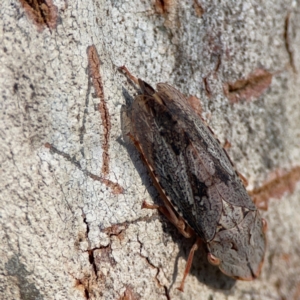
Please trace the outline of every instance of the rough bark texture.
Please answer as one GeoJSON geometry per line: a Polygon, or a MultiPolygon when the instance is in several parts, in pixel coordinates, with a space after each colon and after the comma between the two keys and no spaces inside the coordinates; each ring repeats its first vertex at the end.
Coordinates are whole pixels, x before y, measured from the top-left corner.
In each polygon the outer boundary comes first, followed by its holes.
{"type": "Polygon", "coordinates": [[[1,230],[0,299],[300,299],[300,218],[300,185],[293,186],[299,177],[300,153],[300,53],[300,9],[298,1],[175,1],[105,1],[97,0],[75,1],[14,1],[2,0],[0,6],[0,82],[1,96],[0,123],[1,143],[0,222],[1,230]],[[141,210],[143,199],[160,203],[137,152],[123,141],[120,123],[120,107],[126,102],[125,92],[134,93],[124,77],[116,69],[125,64],[132,73],[153,85],[159,82],[168,82],[186,94],[200,98],[207,121],[221,141],[231,146],[228,151],[237,168],[248,180],[250,189],[260,186],[275,170],[296,171],[296,176],[282,183],[280,198],[270,192],[268,212],[261,212],[268,223],[268,247],[261,277],[253,282],[238,282],[225,276],[215,267],[208,264],[204,249],[198,250],[183,293],[177,290],[193,240],[186,240],[156,211],[141,210]]]}

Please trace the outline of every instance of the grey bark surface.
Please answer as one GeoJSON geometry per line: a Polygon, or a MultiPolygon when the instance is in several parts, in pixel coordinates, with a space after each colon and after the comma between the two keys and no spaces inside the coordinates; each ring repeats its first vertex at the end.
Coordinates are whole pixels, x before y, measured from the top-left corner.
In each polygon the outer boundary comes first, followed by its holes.
{"type": "Polygon", "coordinates": [[[188,253],[193,242],[180,236],[174,227],[155,211],[141,209],[142,200],[159,203],[159,199],[137,152],[123,141],[120,122],[120,110],[125,101],[126,90],[133,96],[133,91],[117,68],[124,65],[135,75],[155,86],[157,82],[167,82],[187,95],[195,95],[201,100],[208,123],[223,144],[227,139],[233,145],[228,151],[237,168],[249,181],[249,188],[261,185],[268,175],[278,168],[288,170],[300,165],[300,50],[300,10],[298,1],[164,1],[171,5],[163,16],[155,10],[154,1],[96,1],[54,1],[58,15],[56,27],[46,26],[42,30],[36,26],[19,1],[3,0],[0,5],[0,87],[1,91],[0,114],[0,170],[1,174],[0,189],[0,299],[300,299],[300,233],[300,186],[280,199],[270,199],[268,212],[261,212],[268,223],[268,247],[261,277],[253,282],[240,282],[226,277],[215,267],[208,264],[204,248],[197,251],[183,294],[176,290],[182,277],[188,253]],[[223,90],[223,83],[245,78],[259,67],[273,74],[272,84],[263,94],[252,101],[230,104],[223,90]],[[111,127],[109,138],[109,174],[101,174],[104,138],[107,128],[102,123],[98,106],[100,99],[96,97],[88,68],[87,47],[95,45],[101,62],[100,73],[103,80],[105,102],[108,108],[111,127]],[[123,187],[123,193],[117,193],[104,179],[109,180],[123,187]],[[203,15],[197,15],[196,2],[201,4],[203,15]],[[204,82],[209,83],[210,97],[204,82]]]}

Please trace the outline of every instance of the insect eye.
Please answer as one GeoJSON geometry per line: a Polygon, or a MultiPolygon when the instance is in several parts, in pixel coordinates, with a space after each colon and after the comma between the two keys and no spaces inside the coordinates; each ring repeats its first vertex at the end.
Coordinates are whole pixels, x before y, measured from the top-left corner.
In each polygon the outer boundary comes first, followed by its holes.
{"type": "Polygon", "coordinates": [[[209,253],[207,254],[207,258],[210,264],[211,262],[211,264],[216,266],[220,265],[220,261],[221,262],[219,258],[215,257],[213,254],[209,253]]]}

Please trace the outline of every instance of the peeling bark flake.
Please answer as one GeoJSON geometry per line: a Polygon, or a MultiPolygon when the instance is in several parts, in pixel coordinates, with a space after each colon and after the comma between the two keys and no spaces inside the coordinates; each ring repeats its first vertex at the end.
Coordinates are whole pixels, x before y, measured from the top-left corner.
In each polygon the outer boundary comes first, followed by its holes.
{"type": "Polygon", "coordinates": [[[249,101],[253,99],[258,98],[270,85],[272,81],[272,74],[262,69],[257,69],[252,73],[245,79],[240,79],[232,83],[225,83],[223,87],[225,95],[227,96],[231,103],[236,103],[242,100],[246,100],[249,101]]]}
{"type": "Polygon", "coordinates": [[[300,165],[291,169],[290,171],[286,172],[279,170],[270,175],[271,179],[267,180],[261,187],[256,188],[249,192],[249,194],[258,207],[262,209],[268,209],[268,202],[270,198],[280,199],[286,193],[292,193],[295,189],[296,183],[300,181],[300,165]]]}
{"type": "Polygon", "coordinates": [[[98,109],[100,113],[103,127],[104,131],[104,140],[102,146],[103,151],[102,158],[103,156],[102,174],[106,176],[109,172],[109,140],[111,128],[111,125],[109,111],[106,104],[104,96],[104,91],[101,74],[100,73],[100,60],[95,46],[93,45],[88,47],[87,51],[88,57],[90,75],[92,78],[93,85],[97,96],[100,100],[98,105],[98,109]]]}

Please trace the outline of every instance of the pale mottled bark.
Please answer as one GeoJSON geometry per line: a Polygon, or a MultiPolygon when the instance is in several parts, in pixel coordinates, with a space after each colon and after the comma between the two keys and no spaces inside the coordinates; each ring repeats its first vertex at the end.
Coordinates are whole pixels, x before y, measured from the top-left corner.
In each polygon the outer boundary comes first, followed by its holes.
{"type": "Polygon", "coordinates": [[[188,252],[193,242],[182,238],[174,228],[155,212],[140,209],[143,199],[158,201],[145,169],[135,150],[124,145],[120,125],[120,110],[125,101],[123,87],[133,93],[125,79],[116,69],[125,64],[133,74],[154,85],[158,82],[168,82],[188,95],[194,95],[201,99],[208,122],[222,142],[229,141],[232,146],[228,152],[240,172],[246,176],[251,187],[261,185],[271,172],[279,168],[289,170],[300,164],[300,116],[299,101],[300,43],[299,2],[289,1],[198,1],[202,10],[191,1],[164,1],[172,4],[162,16],[160,7],[154,8],[154,1],[54,1],[55,7],[49,6],[53,14],[46,27],[37,26],[20,2],[4,0],[0,5],[0,77],[1,99],[0,121],[1,143],[0,222],[1,228],[0,299],[118,299],[125,295],[134,299],[166,299],[168,293],[172,299],[290,299],[300,297],[299,229],[299,187],[291,194],[287,194],[279,200],[270,199],[268,212],[262,212],[269,225],[267,250],[264,268],[260,278],[253,282],[236,282],[220,273],[217,268],[209,265],[203,249],[197,253],[183,294],[175,290],[182,276],[188,252]],[[258,69],[264,69],[273,74],[271,86],[250,102],[229,103],[222,84],[244,78],[258,69]],[[88,49],[90,45],[95,45],[101,62],[100,73],[102,78],[105,105],[101,101],[91,69],[88,65],[88,49]],[[103,168],[103,158],[108,158],[109,168],[103,168]]]}

